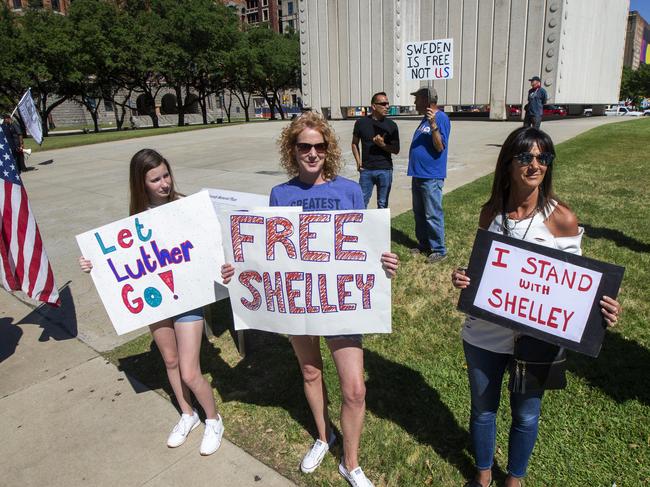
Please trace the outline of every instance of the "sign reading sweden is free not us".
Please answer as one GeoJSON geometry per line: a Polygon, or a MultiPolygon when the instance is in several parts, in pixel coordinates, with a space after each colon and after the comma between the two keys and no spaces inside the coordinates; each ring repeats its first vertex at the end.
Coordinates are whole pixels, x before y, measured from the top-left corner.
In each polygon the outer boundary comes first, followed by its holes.
{"type": "Polygon", "coordinates": [[[407,80],[440,80],[453,78],[453,39],[441,39],[437,40],[411,42],[406,43],[404,49],[404,67],[407,80]]]}

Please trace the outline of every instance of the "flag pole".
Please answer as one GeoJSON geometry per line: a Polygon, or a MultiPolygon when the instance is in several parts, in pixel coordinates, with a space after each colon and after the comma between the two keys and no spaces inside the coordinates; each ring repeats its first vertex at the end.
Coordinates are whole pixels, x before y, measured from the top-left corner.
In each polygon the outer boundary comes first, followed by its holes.
{"type": "Polygon", "coordinates": [[[25,92],[12,112],[11,111],[11,115],[12,119],[14,115],[16,111],[17,111],[20,104],[26,95],[29,93],[31,94],[31,87],[25,91],[25,92]]]}

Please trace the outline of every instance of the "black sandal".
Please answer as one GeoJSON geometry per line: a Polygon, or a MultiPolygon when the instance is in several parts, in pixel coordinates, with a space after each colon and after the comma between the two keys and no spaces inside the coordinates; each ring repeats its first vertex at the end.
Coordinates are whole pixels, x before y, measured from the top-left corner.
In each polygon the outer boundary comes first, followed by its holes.
{"type": "MultiPolygon", "coordinates": [[[[464,487],[484,487],[482,484],[475,479],[472,479],[465,484],[464,487]]],[[[493,485],[493,479],[491,479],[487,487],[489,487],[493,485]]]]}

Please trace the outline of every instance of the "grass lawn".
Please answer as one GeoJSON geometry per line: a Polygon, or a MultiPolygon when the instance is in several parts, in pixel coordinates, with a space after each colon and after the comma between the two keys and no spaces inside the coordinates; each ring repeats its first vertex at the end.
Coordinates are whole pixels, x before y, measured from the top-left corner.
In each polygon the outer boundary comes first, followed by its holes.
{"type": "MultiPolygon", "coordinates": [[[[95,133],[50,136],[44,138],[43,145],[39,146],[31,137],[25,139],[25,147],[30,149],[34,152],[57,149],[129,139],[159,135],[164,135],[178,132],[217,128],[235,125],[243,123],[243,120],[223,124],[197,125],[185,126],[181,127],[175,126],[170,127],[131,129],[120,131],[111,131],[95,133]]],[[[62,130],[67,129],[62,127],[62,130]]]]}
{"type": "MultiPolygon", "coordinates": [[[[574,209],[586,231],[583,254],[627,267],[620,296],[624,311],[620,326],[608,333],[598,360],[572,353],[569,359],[569,384],[566,390],[547,392],[543,405],[539,439],[529,469],[526,486],[633,486],[650,485],[650,354],[650,211],[650,162],[646,151],[650,144],[650,120],[644,119],[602,126],[560,145],[555,169],[556,193],[574,209]]],[[[364,338],[367,387],[367,413],[360,462],[367,474],[378,486],[460,486],[473,472],[468,433],[469,395],[460,335],[463,315],[454,309],[458,295],[449,278],[452,268],[468,261],[481,205],[488,196],[492,178],[487,176],[445,195],[449,259],[435,265],[426,264],[422,257],[411,258],[406,250],[415,243],[413,217],[409,212],[392,219],[393,249],[400,254],[403,264],[393,286],[393,334],[364,338]]],[[[337,472],[339,446],[315,473],[308,476],[298,472],[298,463],[312,441],[313,427],[295,358],[285,337],[258,332],[247,336],[248,357],[240,361],[228,327],[232,320],[227,301],[212,306],[216,337],[203,343],[202,367],[212,386],[226,424],[226,437],[302,486],[346,485],[337,472]]],[[[163,362],[147,334],[107,354],[121,368],[163,394],[169,395],[163,362]]],[[[505,398],[500,408],[495,477],[501,484],[505,475],[509,406],[505,398]]],[[[340,400],[335,369],[324,346],[332,419],[338,427],[340,400]]]]}

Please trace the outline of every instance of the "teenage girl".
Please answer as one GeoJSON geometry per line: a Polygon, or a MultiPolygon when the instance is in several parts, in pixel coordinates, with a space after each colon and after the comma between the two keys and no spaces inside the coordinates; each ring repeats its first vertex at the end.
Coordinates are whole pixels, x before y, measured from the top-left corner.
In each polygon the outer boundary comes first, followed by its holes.
{"type": "MultiPolygon", "coordinates": [[[[202,309],[198,308],[150,325],[151,333],[164,361],[169,382],[182,412],[181,418],[173,428],[167,440],[168,447],[174,448],[184,444],[190,432],[199,426],[200,420],[197,411],[193,409],[191,401],[192,392],[205,412],[206,417],[204,433],[200,448],[200,455],[210,455],[219,448],[224,430],[222,419],[217,412],[211,386],[201,373],[199,355],[204,325],[202,309]]],[[[151,149],[142,149],[133,156],[130,162],[130,176],[129,180],[130,196],[129,214],[133,215],[178,199],[183,196],[176,191],[170,164],[161,154],[151,149]]],[[[85,272],[90,273],[93,264],[82,256],[79,260],[80,267],[85,272]]]]}

